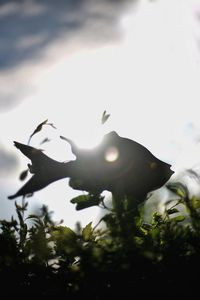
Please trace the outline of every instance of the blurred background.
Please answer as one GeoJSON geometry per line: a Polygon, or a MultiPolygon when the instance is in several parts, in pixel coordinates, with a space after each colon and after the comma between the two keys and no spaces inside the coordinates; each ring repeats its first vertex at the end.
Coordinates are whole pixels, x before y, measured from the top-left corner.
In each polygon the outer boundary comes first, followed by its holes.
{"type": "MultiPolygon", "coordinates": [[[[196,0],[87,0],[25,0],[17,1],[0,1],[0,180],[0,218],[9,218],[14,212],[14,202],[8,200],[7,196],[15,193],[24,182],[19,182],[19,174],[27,168],[28,161],[13,145],[13,140],[24,143],[28,142],[29,137],[38,124],[47,119],[58,129],[46,126],[31,139],[30,145],[44,149],[46,154],[60,161],[66,161],[74,158],[68,144],[58,137],[62,135],[72,139],[81,147],[91,147],[97,144],[103,135],[111,130],[117,131],[119,135],[133,139],[141,143],[160,159],[172,164],[172,168],[175,172],[174,178],[189,183],[193,193],[199,195],[200,151],[200,120],[199,116],[200,102],[200,3],[196,0]],[[111,116],[105,124],[101,126],[101,116],[105,109],[111,116]],[[48,137],[48,142],[41,144],[48,137]]],[[[80,193],[69,188],[66,179],[52,184],[29,199],[29,209],[32,213],[44,204],[54,211],[53,218],[57,220],[63,219],[65,224],[73,227],[78,220],[84,225],[100,215],[99,208],[91,208],[78,212],[69,200],[80,193]]],[[[166,196],[163,189],[154,193],[153,201],[159,198],[162,191],[164,200],[166,196]]],[[[20,203],[21,199],[16,200],[20,203]]]]}

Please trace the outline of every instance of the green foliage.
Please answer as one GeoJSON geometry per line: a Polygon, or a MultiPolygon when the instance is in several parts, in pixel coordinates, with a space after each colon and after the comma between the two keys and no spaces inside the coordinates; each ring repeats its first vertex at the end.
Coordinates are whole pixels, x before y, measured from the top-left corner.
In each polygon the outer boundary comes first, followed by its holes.
{"type": "Polygon", "coordinates": [[[89,193],[90,194],[86,194],[78,196],[72,199],[71,198],[71,203],[76,204],[76,210],[79,210],[93,206],[95,206],[99,205],[103,200],[105,198],[100,195],[96,194],[96,195],[89,193]]]}
{"type": "Polygon", "coordinates": [[[129,299],[138,293],[142,296],[152,296],[156,298],[157,290],[162,290],[168,296],[174,295],[178,296],[182,294],[190,296],[198,287],[200,255],[200,200],[194,197],[189,197],[188,189],[180,183],[175,183],[167,186],[177,198],[167,202],[164,213],[155,212],[150,222],[146,224],[143,219],[143,205],[138,206],[135,199],[122,199],[118,196],[113,197],[113,209],[107,209],[103,202],[103,197],[88,194],[72,199],[72,203],[76,204],[76,209],[82,209],[94,205],[99,205],[107,211],[98,224],[94,226],[92,221],[83,228],[78,224],[75,230],[53,221],[47,207],[43,206],[39,215],[30,215],[26,218],[28,203],[23,199],[22,204],[15,203],[17,218],[12,217],[10,221],[0,220],[0,269],[2,293],[29,296],[65,296],[69,299],[104,299],[109,296],[118,299],[129,299]],[[189,219],[187,222],[179,210],[180,204],[184,207],[189,219]],[[11,285],[11,289],[6,287],[11,285]]]}

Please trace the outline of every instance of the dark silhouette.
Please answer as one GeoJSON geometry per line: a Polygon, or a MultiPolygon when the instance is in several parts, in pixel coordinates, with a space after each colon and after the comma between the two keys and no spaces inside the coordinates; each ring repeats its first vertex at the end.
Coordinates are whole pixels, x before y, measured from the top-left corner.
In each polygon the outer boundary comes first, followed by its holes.
{"type": "Polygon", "coordinates": [[[57,180],[68,177],[74,182],[76,182],[76,188],[82,190],[88,191],[96,194],[106,190],[110,191],[115,194],[126,196],[132,196],[139,199],[146,197],[147,193],[151,191],[159,188],[165,184],[174,172],[169,168],[172,166],[164,162],[155,157],[150,151],[140,144],[130,139],[120,137],[117,133],[113,131],[105,135],[101,143],[95,148],[90,150],[80,149],[75,145],[73,141],[66,139],[70,144],[72,151],[76,156],[76,160],[65,163],[59,162],[50,158],[41,151],[33,147],[16,142],[14,142],[15,146],[32,161],[32,165],[28,164],[30,172],[34,174],[28,182],[15,194],[8,198],[13,200],[15,197],[22,196],[33,193],[45,187],[51,183],[57,180]]]}

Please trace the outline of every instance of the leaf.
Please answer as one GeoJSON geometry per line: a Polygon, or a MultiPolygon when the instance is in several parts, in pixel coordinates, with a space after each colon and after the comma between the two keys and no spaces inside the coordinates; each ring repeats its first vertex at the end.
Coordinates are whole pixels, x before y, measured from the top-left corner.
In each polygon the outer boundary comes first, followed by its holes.
{"type": "MultiPolygon", "coordinates": [[[[140,233],[144,235],[148,234],[148,232],[152,229],[152,225],[147,223],[142,223],[144,224],[141,224],[140,228],[139,226],[140,233]]],[[[140,223],[138,221],[137,219],[137,223],[140,223]]]]}
{"type": "Polygon", "coordinates": [[[52,141],[50,139],[46,137],[46,138],[41,141],[40,144],[41,145],[47,142],[48,142],[52,141]]]}
{"type": "Polygon", "coordinates": [[[200,181],[200,176],[197,172],[192,169],[187,169],[186,172],[190,177],[194,179],[198,182],[200,181]]]}
{"type": "Polygon", "coordinates": [[[76,238],[76,234],[73,230],[68,227],[62,226],[58,226],[53,232],[53,233],[55,236],[64,237],[68,237],[70,239],[74,239],[76,238]]]}
{"type": "Polygon", "coordinates": [[[183,184],[179,182],[174,182],[176,183],[170,183],[165,186],[169,189],[169,190],[182,198],[188,198],[189,194],[188,188],[183,184]]]}
{"type": "Polygon", "coordinates": [[[82,185],[83,187],[83,180],[79,179],[76,179],[70,178],[69,182],[69,186],[73,188],[74,189],[78,189],[83,190],[82,185]]]}
{"type": "Polygon", "coordinates": [[[20,206],[15,202],[16,210],[20,225],[22,228],[24,226],[23,213],[22,207],[20,206]]]}
{"type": "Polygon", "coordinates": [[[85,242],[89,241],[92,235],[93,231],[92,226],[92,222],[91,222],[85,226],[82,231],[82,235],[83,239],[85,242]]]}
{"type": "Polygon", "coordinates": [[[31,139],[34,135],[42,130],[43,125],[45,125],[48,121],[48,119],[46,119],[46,120],[39,124],[30,136],[29,139],[28,144],[29,144],[31,139]]]}
{"type": "Polygon", "coordinates": [[[157,239],[155,238],[159,237],[160,231],[158,227],[156,227],[151,230],[151,235],[153,239],[157,239]]]}
{"type": "Polygon", "coordinates": [[[25,169],[27,170],[22,171],[19,177],[19,178],[21,181],[25,180],[28,174],[29,170],[30,169],[25,169]]]}
{"type": "Polygon", "coordinates": [[[106,110],[105,110],[102,115],[101,120],[101,124],[103,124],[107,121],[110,116],[110,114],[107,114],[106,110]]]}
{"type": "Polygon", "coordinates": [[[181,222],[185,220],[185,216],[181,215],[176,217],[175,217],[170,220],[172,220],[176,222],[181,222]]]}
{"type": "Polygon", "coordinates": [[[180,211],[176,208],[169,208],[168,210],[167,208],[167,213],[170,215],[176,213],[178,213],[180,211]]]}
{"type": "Polygon", "coordinates": [[[44,125],[49,125],[55,129],[57,128],[52,124],[54,123],[48,123],[47,124],[48,120],[47,118],[46,120],[39,124],[30,136],[29,139],[28,144],[29,144],[32,137],[37,133],[41,131],[44,125]]]}
{"type": "Polygon", "coordinates": [[[46,125],[48,125],[55,129],[57,129],[54,125],[53,123],[46,123],[46,125]]]}
{"type": "Polygon", "coordinates": [[[200,207],[200,199],[194,196],[193,198],[192,196],[191,202],[194,209],[199,209],[200,207]]]}
{"type": "Polygon", "coordinates": [[[65,247],[65,243],[66,244],[69,246],[75,245],[77,237],[76,233],[71,229],[69,227],[61,226],[57,226],[51,233],[51,237],[53,241],[56,241],[58,247],[62,249],[63,248],[65,247]]]}
{"type": "Polygon", "coordinates": [[[149,231],[151,228],[152,230],[152,225],[148,223],[143,223],[141,227],[146,230],[149,231]]]}
{"type": "Polygon", "coordinates": [[[69,142],[69,139],[63,136],[60,136],[61,139],[66,141],[69,142]]]}
{"type": "Polygon", "coordinates": [[[31,219],[39,219],[39,216],[34,214],[30,214],[26,219],[26,220],[31,219]]]}
{"type": "Polygon", "coordinates": [[[22,203],[22,205],[17,204],[16,200],[15,203],[16,210],[21,211],[23,212],[27,210],[28,204],[28,202],[22,203]]]}
{"type": "Polygon", "coordinates": [[[81,195],[76,197],[72,199],[71,200],[70,202],[74,204],[76,204],[76,210],[79,210],[93,206],[99,205],[100,201],[102,201],[102,197],[99,197],[95,195],[88,194],[86,195],[81,195]]]}
{"type": "Polygon", "coordinates": [[[163,222],[163,218],[161,214],[157,212],[156,211],[153,215],[152,220],[152,224],[157,225],[162,223],[163,222]]]}

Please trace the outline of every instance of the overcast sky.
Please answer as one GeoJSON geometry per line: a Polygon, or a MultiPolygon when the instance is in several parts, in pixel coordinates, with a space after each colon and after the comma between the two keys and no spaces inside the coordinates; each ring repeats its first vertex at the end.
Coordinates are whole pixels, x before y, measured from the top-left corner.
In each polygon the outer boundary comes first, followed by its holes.
{"type": "MultiPolygon", "coordinates": [[[[200,27],[200,5],[197,0],[116,1],[111,0],[26,1],[0,1],[0,124],[1,128],[0,141],[0,160],[1,214],[9,215],[13,203],[7,200],[7,195],[12,194],[21,186],[17,176],[26,166],[28,162],[13,146],[12,140],[27,143],[29,136],[38,124],[48,118],[57,128],[46,127],[43,131],[32,139],[32,145],[38,147],[42,139],[48,136],[52,141],[42,146],[47,154],[60,161],[72,159],[69,146],[58,138],[60,134],[72,138],[81,146],[90,146],[98,142],[101,135],[111,130],[116,130],[120,135],[128,137],[142,143],[159,158],[172,164],[174,170],[178,172],[182,169],[199,166],[200,160],[200,120],[199,116],[200,90],[200,57],[199,49],[200,27]],[[105,109],[112,115],[103,127],[100,123],[101,114],[105,109]]],[[[95,208],[75,213],[75,207],[68,201],[78,193],[68,188],[66,180],[62,180],[37,193],[29,200],[33,208],[42,203],[47,204],[54,213],[55,219],[64,219],[67,225],[72,226],[78,219],[84,224],[100,212],[95,208]]]]}

